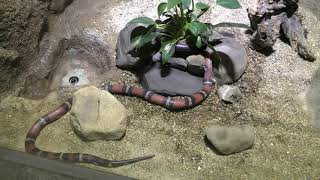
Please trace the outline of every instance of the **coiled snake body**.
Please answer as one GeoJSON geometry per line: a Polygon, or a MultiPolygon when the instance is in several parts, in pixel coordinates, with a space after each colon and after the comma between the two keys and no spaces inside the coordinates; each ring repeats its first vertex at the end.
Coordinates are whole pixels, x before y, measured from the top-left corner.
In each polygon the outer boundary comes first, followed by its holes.
{"type": "MultiPolygon", "coordinates": [[[[66,161],[73,162],[88,163],[108,167],[116,167],[125,165],[148,159],[149,159],[155,156],[153,155],[141,157],[125,160],[109,160],[105,159],[92,155],[88,154],[76,153],[57,153],[40,150],[40,149],[36,147],[35,142],[42,129],[47,125],[57,120],[64,115],[71,109],[72,103],[72,98],[70,98],[61,105],[59,107],[38,119],[29,130],[26,137],[25,144],[25,151],[32,154],[49,159],[66,161]]],[[[210,93],[212,89],[213,84],[212,77],[212,64],[211,60],[208,54],[205,60],[205,70],[202,90],[190,96],[181,98],[177,98],[167,97],[157,94],[153,92],[139,87],[122,85],[107,85],[101,88],[104,90],[106,90],[113,94],[119,94],[138,97],[143,99],[148,102],[162,106],[170,110],[176,110],[189,108],[197,105],[207,98],[210,93]]]]}

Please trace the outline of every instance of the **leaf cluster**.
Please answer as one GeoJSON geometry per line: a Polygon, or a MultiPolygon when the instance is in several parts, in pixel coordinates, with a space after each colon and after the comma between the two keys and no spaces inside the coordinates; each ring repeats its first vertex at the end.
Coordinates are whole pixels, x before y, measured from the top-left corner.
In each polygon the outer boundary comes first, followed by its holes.
{"type": "Polygon", "coordinates": [[[144,46],[144,45],[157,39],[161,44],[160,51],[162,55],[162,63],[165,64],[172,57],[175,52],[175,46],[179,41],[184,39],[195,44],[197,48],[203,47],[208,33],[208,28],[207,24],[200,22],[199,19],[203,14],[216,5],[219,5],[231,9],[236,9],[241,7],[238,0],[216,0],[215,4],[209,5],[205,3],[199,2],[195,3],[194,0],[167,0],[167,2],[163,2],[158,5],[158,13],[159,19],[155,21],[153,19],[146,17],[139,17],[132,20],[128,23],[137,23],[144,27],[138,35],[131,37],[131,42],[135,48],[140,48],[144,46]]]}

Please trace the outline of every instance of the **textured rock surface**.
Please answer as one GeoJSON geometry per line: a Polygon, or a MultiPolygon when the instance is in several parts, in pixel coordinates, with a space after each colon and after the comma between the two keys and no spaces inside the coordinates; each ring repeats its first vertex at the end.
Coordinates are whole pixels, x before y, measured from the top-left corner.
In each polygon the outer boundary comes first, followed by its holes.
{"type": "Polygon", "coordinates": [[[201,55],[190,55],[192,56],[188,56],[186,59],[188,63],[188,68],[187,68],[189,73],[190,73],[197,76],[203,77],[204,73],[204,66],[205,58],[201,55]]]}
{"type": "Polygon", "coordinates": [[[147,44],[142,48],[138,49],[134,47],[131,43],[131,39],[130,41],[131,36],[135,36],[137,29],[135,28],[145,28],[136,24],[127,24],[120,32],[119,36],[118,37],[116,48],[116,64],[118,68],[125,69],[133,69],[145,64],[146,62],[147,64],[149,59],[150,60],[154,51],[154,48],[151,43],[147,44]]]}
{"type": "MultiPolygon", "coordinates": [[[[187,66],[187,72],[181,71],[177,69],[185,70],[182,68],[175,67],[178,66],[176,62],[172,63],[173,68],[165,68],[159,69],[160,65],[154,65],[146,72],[142,76],[142,86],[145,88],[150,89],[156,92],[171,95],[190,95],[196,92],[201,89],[202,85],[202,79],[204,71],[203,65],[204,63],[204,57],[200,55],[191,55],[186,58],[187,66]],[[175,83],[179,82],[179,84],[175,83]]],[[[244,47],[238,42],[233,38],[225,36],[221,39],[221,43],[215,46],[216,51],[218,51],[222,59],[221,63],[214,63],[214,78],[220,85],[228,83],[232,83],[239,79],[245,71],[247,66],[248,59],[246,51],[244,47]]],[[[152,61],[160,61],[160,55],[157,53],[152,57],[152,61]]],[[[212,50],[207,47],[206,51],[211,52],[212,50]]]]}
{"type": "Polygon", "coordinates": [[[20,64],[16,64],[16,66],[21,68],[12,71],[8,71],[8,69],[1,67],[0,70],[0,75],[1,79],[0,86],[1,91],[10,89],[13,85],[11,83],[16,81],[18,76],[22,73],[21,70],[29,66],[30,63],[33,59],[37,52],[38,44],[45,29],[47,16],[47,3],[43,2],[30,0],[23,1],[9,0],[4,1],[0,1],[0,47],[3,47],[5,49],[17,51],[22,59],[23,59],[20,64]]]}
{"type": "Polygon", "coordinates": [[[263,19],[259,24],[258,28],[253,34],[251,38],[252,45],[256,50],[260,51],[268,48],[272,48],[280,35],[281,25],[286,18],[287,14],[283,12],[283,13],[277,15],[271,16],[271,17],[267,19],[263,19]]]}
{"type": "Polygon", "coordinates": [[[223,85],[218,88],[218,92],[219,98],[227,102],[234,103],[238,102],[243,96],[243,95],[238,87],[231,85],[223,85]]]}
{"type": "MultiPolygon", "coordinates": [[[[223,84],[233,83],[234,82],[240,78],[247,68],[248,58],[246,51],[246,49],[238,42],[233,38],[231,38],[226,36],[220,41],[222,41],[221,43],[215,46],[214,46],[216,51],[219,52],[222,61],[219,63],[214,63],[214,78],[218,84],[222,85],[223,84]]],[[[209,48],[207,48],[206,51],[210,52],[213,51],[209,48]]]]}
{"type": "Polygon", "coordinates": [[[238,152],[242,151],[249,148],[254,145],[255,137],[254,128],[250,126],[240,126],[242,127],[233,126],[227,127],[229,126],[213,126],[206,129],[206,136],[208,139],[216,149],[218,152],[224,155],[229,155],[238,152]]]}
{"type": "Polygon", "coordinates": [[[14,50],[10,50],[4,49],[0,47],[0,92],[2,92],[9,88],[13,86],[12,81],[13,83],[16,78],[16,77],[20,70],[19,68],[20,60],[21,60],[20,56],[18,52],[14,50]]]}
{"type": "MultiPolygon", "coordinates": [[[[45,33],[48,29],[48,19],[50,16],[50,7],[58,7],[57,4],[62,4],[59,2],[66,2],[72,0],[49,0],[45,1],[35,0],[6,0],[4,1],[0,1],[0,47],[9,50],[13,50],[17,52],[21,60],[19,64],[15,64],[16,69],[12,69],[8,72],[6,68],[0,68],[0,77],[4,77],[0,81],[0,91],[5,91],[11,89],[22,82],[18,81],[25,78],[24,73],[26,69],[31,68],[31,64],[36,61],[36,56],[38,55],[39,43],[45,33]]],[[[64,11],[61,8],[59,12],[64,11]]],[[[64,7],[68,5],[64,3],[64,7]]]]}
{"type": "Polygon", "coordinates": [[[17,51],[13,50],[7,50],[3,48],[0,47],[0,65],[7,65],[17,62],[17,60],[19,57],[19,55],[17,51]]]}
{"type": "Polygon", "coordinates": [[[73,105],[72,109],[70,113],[71,117],[71,124],[76,134],[77,134],[82,138],[86,140],[118,140],[124,136],[126,131],[127,119],[128,114],[126,108],[112,95],[109,92],[98,89],[95,87],[91,86],[86,88],[81,89],[75,92],[73,98],[73,105]]]}
{"type": "Polygon", "coordinates": [[[275,1],[263,0],[259,0],[258,3],[259,4],[255,9],[251,7],[248,11],[248,15],[251,23],[251,27],[254,31],[252,38],[252,44],[255,49],[259,51],[270,49],[274,46],[275,42],[280,35],[282,29],[283,34],[288,38],[293,49],[306,60],[314,61],[316,58],[309,45],[307,39],[305,35],[305,30],[295,14],[298,8],[298,0],[283,0],[275,1]]]}
{"type": "Polygon", "coordinates": [[[73,2],[73,0],[52,0],[50,6],[49,5],[49,10],[53,12],[54,13],[59,13],[63,12],[63,11],[67,6],[73,2]]]}
{"type": "MultiPolygon", "coordinates": [[[[173,57],[169,59],[168,62],[171,67],[184,71],[187,70],[188,63],[187,62],[184,58],[177,57],[173,57]]],[[[162,53],[159,52],[155,53],[152,57],[152,62],[161,62],[162,58],[161,59],[161,54],[162,53]]]]}
{"type": "MultiPolygon", "coordinates": [[[[40,44],[40,49],[38,58],[32,65],[32,71],[27,74],[27,79],[24,87],[21,91],[21,95],[28,97],[31,96],[43,96],[48,93],[44,90],[52,90],[64,88],[79,88],[84,85],[93,85],[98,86],[104,75],[113,75],[114,70],[116,68],[113,62],[112,52],[109,43],[98,33],[96,29],[84,29],[79,32],[73,34],[68,37],[64,34],[58,37],[52,34],[46,35],[43,38],[40,44]],[[74,76],[79,79],[78,83],[74,84],[69,83],[69,79],[74,76]]],[[[111,76],[108,77],[108,81],[111,77],[111,76]]]]}
{"type": "Polygon", "coordinates": [[[157,63],[152,66],[152,68],[142,75],[142,79],[141,83],[144,88],[160,93],[174,96],[177,95],[191,95],[196,92],[200,90],[201,90],[202,86],[203,78],[193,76],[186,72],[173,68],[167,67],[169,68],[160,68],[160,63],[157,63]]]}
{"type": "Polygon", "coordinates": [[[152,61],[155,62],[160,62],[161,60],[161,54],[162,53],[159,52],[155,53],[152,57],[152,61]]]}
{"type": "Polygon", "coordinates": [[[171,67],[184,71],[186,70],[188,65],[186,60],[182,58],[174,57],[170,59],[168,60],[170,61],[168,61],[171,67]]]}
{"type": "Polygon", "coordinates": [[[315,55],[314,54],[309,46],[308,42],[306,38],[306,30],[303,28],[301,23],[296,15],[294,15],[289,18],[286,19],[283,23],[281,27],[285,36],[289,39],[291,47],[301,56],[305,59],[310,60],[312,61],[316,59],[315,55]]]}

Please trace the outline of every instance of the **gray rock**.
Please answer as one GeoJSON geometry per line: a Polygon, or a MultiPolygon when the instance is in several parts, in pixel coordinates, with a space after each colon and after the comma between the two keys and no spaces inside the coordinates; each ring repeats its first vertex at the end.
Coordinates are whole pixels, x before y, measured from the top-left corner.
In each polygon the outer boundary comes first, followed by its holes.
{"type": "Polygon", "coordinates": [[[255,137],[255,135],[254,128],[250,126],[240,126],[242,127],[234,126],[213,126],[206,129],[206,136],[218,152],[224,155],[228,155],[242,151],[251,147],[254,145],[255,137]]]}
{"type": "Polygon", "coordinates": [[[224,35],[214,29],[216,29],[216,27],[210,23],[208,24],[207,24],[209,28],[207,36],[208,37],[207,39],[210,44],[214,44],[218,42],[219,40],[223,39],[224,35]]]}
{"type": "Polygon", "coordinates": [[[272,16],[278,15],[284,12],[288,14],[288,16],[291,16],[297,10],[298,6],[298,4],[297,4],[299,0],[279,0],[275,1],[271,0],[255,0],[248,9],[248,16],[250,20],[251,27],[254,31],[258,29],[259,29],[259,23],[264,20],[268,19],[272,16]]]}
{"type": "Polygon", "coordinates": [[[188,56],[186,59],[188,63],[188,69],[187,67],[188,72],[194,75],[198,76],[203,77],[204,73],[204,66],[205,58],[201,55],[190,55],[192,56],[188,56]]]}
{"type": "Polygon", "coordinates": [[[254,31],[251,40],[254,48],[259,51],[272,48],[280,34],[282,29],[284,35],[287,37],[290,42],[291,47],[303,58],[310,61],[314,61],[316,59],[313,51],[308,45],[307,40],[305,36],[305,30],[302,25],[297,16],[298,0],[279,0],[275,1],[265,0],[259,0],[258,6],[255,9],[251,8],[248,9],[248,14],[250,21],[251,27],[254,31]]]}
{"type": "Polygon", "coordinates": [[[139,28],[145,28],[137,24],[127,24],[124,29],[121,30],[119,35],[118,38],[116,48],[116,64],[118,68],[124,69],[128,69],[128,70],[136,68],[150,60],[155,49],[155,47],[150,43],[139,49],[135,48],[131,43],[131,38],[132,34],[133,36],[137,33],[139,28]]]}
{"type": "Polygon", "coordinates": [[[219,98],[227,102],[234,103],[238,102],[243,96],[243,95],[238,87],[231,85],[223,85],[218,88],[218,92],[219,98]]]}
{"type": "MultiPolygon", "coordinates": [[[[168,60],[170,66],[177,69],[184,71],[187,69],[187,65],[188,65],[185,59],[177,57],[172,57],[172,58],[168,60]]],[[[161,59],[161,54],[162,53],[158,52],[152,56],[152,61],[155,62],[161,62],[162,58],[161,59]]]]}
{"type": "MultiPolygon", "coordinates": [[[[233,38],[227,37],[225,36],[222,40],[222,42],[214,47],[215,49],[219,54],[222,60],[222,61],[217,63],[213,63],[214,67],[214,78],[218,84],[222,85],[223,84],[227,84],[232,83],[239,79],[245,71],[247,67],[248,59],[248,57],[245,48],[238,42],[233,38]]],[[[206,51],[211,52],[213,51],[209,48],[207,48],[206,51]]]]}
{"type": "Polygon", "coordinates": [[[284,34],[289,39],[291,47],[301,56],[305,59],[307,60],[314,61],[316,58],[310,47],[308,46],[308,42],[305,35],[305,29],[303,28],[301,23],[296,15],[294,15],[289,18],[286,18],[283,22],[281,26],[284,34]]]}
{"type": "Polygon", "coordinates": [[[285,12],[281,13],[282,14],[271,16],[270,18],[264,19],[260,22],[258,28],[253,34],[251,38],[252,46],[255,49],[259,51],[269,48],[272,48],[280,35],[280,30],[282,22],[286,19],[287,15],[285,12]]]}
{"type": "Polygon", "coordinates": [[[186,70],[188,65],[185,59],[181,58],[173,57],[168,61],[170,65],[170,66],[180,70],[184,71],[186,70]]]}
{"type": "Polygon", "coordinates": [[[152,57],[152,61],[155,62],[160,62],[162,58],[161,59],[161,54],[162,53],[159,52],[155,53],[152,57]]]}
{"type": "Polygon", "coordinates": [[[201,90],[203,83],[203,78],[194,76],[188,73],[174,68],[168,67],[164,69],[161,69],[161,63],[155,63],[147,72],[142,75],[142,79],[141,84],[144,88],[154,91],[158,93],[165,94],[173,96],[180,95],[191,95],[196,92],[200,90],[201,90]]]}
{"type": "Polygon", "coordinates": [[[83,88],[75,92],[73,96],[73,105],[72,109],[70,113],[71,117],[71,125],[76,134],[80,136],[82,139],[91,141],[96,140],[118,140],[124,136],[126,131],[127,119],[128,114],[126,109],[113,95],[106,91],[103,91],[93,86],[83,88]]]}

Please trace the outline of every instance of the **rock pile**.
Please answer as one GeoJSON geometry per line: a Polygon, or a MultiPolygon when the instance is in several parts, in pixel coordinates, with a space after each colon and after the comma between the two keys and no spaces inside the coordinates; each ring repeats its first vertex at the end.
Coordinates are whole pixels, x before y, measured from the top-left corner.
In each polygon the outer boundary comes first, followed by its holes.
{"type": "MultiPolygon", "coordinates": [[[[160,53],[156,51],[158,46],[156,42],[150,43],[144,48],[136,49],[131,44],[130,38],[132,33],[135,33],[139,25],[128,24],[120,33],[118,38],[116,59],[117,67],[122,69],[131,70],[138,73],[143,87],[158,93],[169,95],[190,95],[200,90],[202,85],[204,70],[204,57],[200,55],[196,50],[194,53],[181,53],[177,47],[176,49],[176,55],[168,61],[168,66],[161,66],[161,57],[160,53]]],[[[213,35],[209,37],[209,42],[214,43],[214,47],[221,57],[221,62],[214,62],[214,79],[220,85],[233,83],[239,79],[246,70],[248,59],[245,48],[233,38],[212,32],[213,35]]],[[[205,51],[212,52],[208,47],[205,51]]],[[[186,48],[192,50],[190,46],[186,48]]]]}
{"type": "Polygon", "coordinates": [[[288,39],[291,46],[301,57],[307,60],[311,61],[315,61],[315,56],[311,49],[309,48],[307,40],[306,31],[302,26],[301,22],[296,14],[298,7],[298,0],[259,0],[257,9],[248,9],[248,15],[250,20],[251,26],[254,32],[252,36],[252,44],[254,48],[260,51],[262,50],[271,49],[278,37],[283,36],[288,39]]]}

